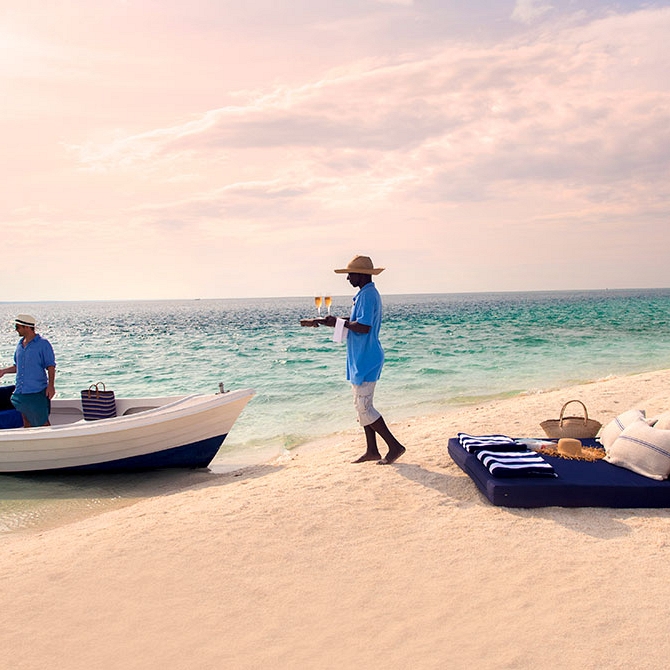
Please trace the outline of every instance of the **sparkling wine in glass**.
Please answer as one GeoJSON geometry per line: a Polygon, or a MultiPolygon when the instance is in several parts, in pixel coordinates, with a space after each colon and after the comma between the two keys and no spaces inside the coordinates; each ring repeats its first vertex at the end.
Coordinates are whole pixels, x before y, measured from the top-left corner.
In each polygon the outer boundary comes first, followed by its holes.
{"type": "Polygon", "coordinates": [[[327,313],[330,317],[331,312],[332,298],[331,296],[325,296],[324,301],[325,305],[327,309],[327,313]]]}
{"type": "Polygon", "coordinates": [[[319,318],[321,317],[322,296],[317,296],[314,298],[314,302],[319,318]]]}

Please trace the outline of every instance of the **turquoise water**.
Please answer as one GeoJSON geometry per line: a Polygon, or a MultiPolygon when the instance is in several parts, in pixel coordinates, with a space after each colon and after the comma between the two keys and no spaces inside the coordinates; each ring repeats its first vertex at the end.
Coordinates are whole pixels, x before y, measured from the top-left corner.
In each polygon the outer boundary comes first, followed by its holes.
{"type": "MultiPolygon", "coordinates": [[[[300,328],[299,319],[314,314],[313,297],[236,300],[158,301],[152,302],[0,303],[0,365],[10,365],[17,338],[12,322],[16,313],[29,312],[38,318],[38,330],[52,342],[58,360],[57,391],[60,397],[74,397],[91,384],[102,381],[119,395],[133,396],[215,392],[222,381],[227,389],[253,387],[257,393],[234,427],[213,467],[277,455],[314,437],[356,426],[349,386],[344,377],[345,346],[331,342],[332,330],[300,328]]],[[[387,359],[376,396],[376,404],[389,421],[436,412],[492,398],[548,389],[603,377],[670,367],[670,289],[649,290],[384,296],[385,315],[381,333],[387,359]]],[[[30,518],[30,501],[47,499],[53,486],[59,501],[67,498],[70,482],[0,477],[0,531],[22,526],[16,511],[30,518]]],[[[81,493],[82,481],[77,482],[77,499],[86,502],[134,495],[143,478],[96,480],[96,490],[81,493]]],[[[333,314],[348,315],[352,295],[333,297],[333,314]]]]}

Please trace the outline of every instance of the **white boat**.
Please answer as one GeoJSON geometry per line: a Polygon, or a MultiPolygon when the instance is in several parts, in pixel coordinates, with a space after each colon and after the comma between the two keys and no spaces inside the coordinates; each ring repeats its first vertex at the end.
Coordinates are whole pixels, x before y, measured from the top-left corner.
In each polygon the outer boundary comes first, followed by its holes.
{"type": "Polygon", "coordinates": [[[253,395],[253,390],[245,389],[209,395],[201,394],[155,398],[116,398],[116,416],[95,421],[84,421],[80,399],[53,399],[50,417],[51,426],[32,428],[14,428],[0,430],[0,473],[11,473],[47,471],[124,471],[171,467],[202,468],[209,465],[241,412],[253,395]]]}

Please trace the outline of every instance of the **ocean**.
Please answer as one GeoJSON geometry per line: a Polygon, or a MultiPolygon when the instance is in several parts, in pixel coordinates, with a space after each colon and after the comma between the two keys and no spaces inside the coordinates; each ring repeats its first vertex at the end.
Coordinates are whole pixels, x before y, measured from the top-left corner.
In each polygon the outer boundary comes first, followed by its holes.
{"type": "MultiPolygon", "coordinates": [[[[316,437],[356,426],[349,385],[345,379],[345,347],[332,341],[332,328],[300,328],[299,319],[316,315],[312,296],[291,298],[99,302],[0,303],[0,366],[10,366],[17,338],[12,322],[16,313],[27,312],[38,318],[37,330],[51,341],[57,356],[57,392],[60,397],[78,397],[81,390],[100,381],[121,396],[170,395],[217,391],[221,382],[226,389],[253,388],[257,393],[240,417],[211,467],[215,473],[271,459],[316,437]]],[[[384,318],[381,337],[387,359],[376,394],[376,405],[390,423],[411,416],[448,412],[456,407],[618,375],[670,368],[670,289],[413,295],[384,295],[384,318]]],[[[190,482],[208,473],[143,473],[84,477],[0,475],[0,533],[39,528],[116,504],[125,504],[161,487],[190,482]]],[[[332,314],[348,316],[353,294],[333,297],[332,314]]],[[[0,383],[13,383],[13,376],[6,376],[0,383]]]]}

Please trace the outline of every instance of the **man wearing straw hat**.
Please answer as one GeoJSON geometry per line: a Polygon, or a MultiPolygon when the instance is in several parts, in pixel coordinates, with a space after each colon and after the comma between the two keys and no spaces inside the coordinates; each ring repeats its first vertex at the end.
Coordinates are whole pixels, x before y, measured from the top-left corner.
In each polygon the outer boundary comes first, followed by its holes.
{"type": "Polygon", "coordinates": [[[392,464],[406,451],[405,447],[395,438],[387,426],[382,416],[373,406],[373,397],[376,383],[380,377],[384,361],[384,354],[379,338],[382,315],[382,300],[371,277],[382,272],[384,268],[375,268],[370,258],[366,256],[355,256],[346,268],[334,270],[340,274],[347,274],[347,279],[351,285],[359,290],[353,300],[353,306],[349,319],[337,319],[330,315],[324,319],[314,320],[334,328],[339,324],[347,331],[347,379],[351,382],[359,422],[364,429],[366,438],[366,453],[353,462],[358,463],[375,460],[380,465],[392,464]],[[385,441],[389,449],[387,455],[382,458],[377,445],[377,434],[385,441]]]}
{"type": "Polygon", "coordinates": [[[35,332],[35,317],[25,314],[21,314],[16,317],[15,328],[21,339],[17,345],[14,357],[14,365],[0,370],[0,378],[7,374],[16,373],[16,387],[10,401],[22,415],[24,427],[36,427],[49,425],[50,402],[55,394],[55,370],[56,364],[54,352],[50,343],[35,332]]]}

